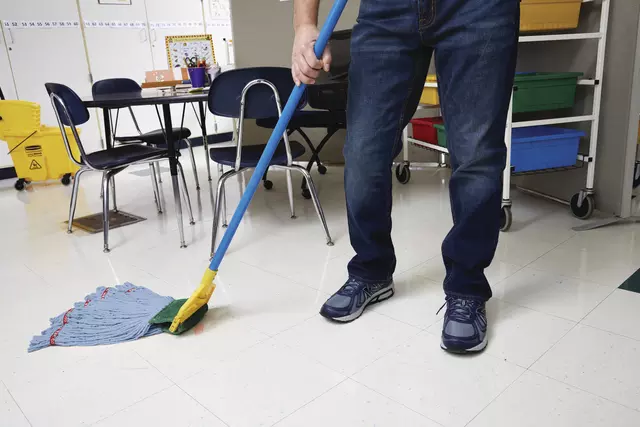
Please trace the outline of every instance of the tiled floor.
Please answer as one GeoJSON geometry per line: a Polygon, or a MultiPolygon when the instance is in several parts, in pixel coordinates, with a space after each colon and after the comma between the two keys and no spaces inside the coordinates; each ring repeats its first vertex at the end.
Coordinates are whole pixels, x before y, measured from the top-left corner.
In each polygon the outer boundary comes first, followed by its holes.
{"type": "MultiPolygon", "coordinates": [[[[395,184],[394,235],[398,255],[397,296],[365,313],[358,321],[344,326],[329,323],[317,315],[320,305],[345,279],[345,265],[352,253],[348,238],[340,167],[316,179],[336,246],[327,247],[311,203],[296,195],[298,219],[289,219],[284,174],[272,172],[275,187],[270,193],[260,189],[220,270],[218,285],[202,328],[180,337],[164,335],[125,344],[93,348],[49,348],[29,355],[25,351],[31,336],[46,327],[48,320],[97,287],[129,281],[175,297],[189,296],[207,265],[212,221],[211,197],[206,184],[198,196],[188,176],[196,210],[196,226],[185,225],[189,248],[180,250],[168,175],[163,186],[166,214],[156,214],[148,175],[125,172],[117,177],[118,201],[122,210],[149,218],[146,222],[112,231],[112,254],[102,254],[101,235],[64,232],[70,189],[55,185],[35,187],[19,194],[6,181],[0,189],[1,231],[0,263],[0,426],[175,426],[250,427],[455,426],[640,427],[640,295],[617,287],[640,266],[640,226],[626,225],[576,234],[570,228],[577,223],[565,207],[514,192],[514,230],[502,235],[494,263],[487,271],[496,295],[488,305],[491,333],[487,352],[473,357],[452,357],[439,349],[443,269],[439,256],[440,243],[451,225],[446,170],[415,170],[410,185],[395,184]]],[[[97,175],[89,175],[81,187],[78,216],[101,211],[97,175]]],[[[241,179],[228,184],[229,215],[238,200],[241,179]]],[[[205,175],[204,158],[199,159],[201,181],[205,175]]]]}

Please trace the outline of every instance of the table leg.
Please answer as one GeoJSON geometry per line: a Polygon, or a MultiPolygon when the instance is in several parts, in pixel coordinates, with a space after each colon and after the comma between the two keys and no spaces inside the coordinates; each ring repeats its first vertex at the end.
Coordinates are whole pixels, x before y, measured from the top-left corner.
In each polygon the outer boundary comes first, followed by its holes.
{"type": "MultiPolygon", "coordinates": [[[[172,132],[168,131],[166,135],[171,178],[174,196],[176,214],[178,223],[178,227],[180,238],[180,247],[185,249],[186,245],[184,236],[183,221],[183,215],[182,210],[180,190],[178,178],[177,161],[175,145],[175,139],[172,132]]],[[[164,125],[165,129],[172,130],[172,124],[171,113],[169,104],[163,104],[164,125]]]]}
{"type": "Polygon", "coordinates": [[[111,130],[110,115],[110,111],[107,107],[102,109],[103,113],[103,118],[105,137],[105,141],[106,149],[110,149],[113,146],[111,130]]]}
{"type": "Polygon", "coordinates": [[[210,159],[208,141],[207,137],[206,120],[206,112],[204,103],[205,102],[201,101],[197,104],[199,105],[199,110],[201,127],[203,140],[203,145],[205,150],[208,179],[210,181],[212,181],[211,175],[210,164],[210,159]]]}

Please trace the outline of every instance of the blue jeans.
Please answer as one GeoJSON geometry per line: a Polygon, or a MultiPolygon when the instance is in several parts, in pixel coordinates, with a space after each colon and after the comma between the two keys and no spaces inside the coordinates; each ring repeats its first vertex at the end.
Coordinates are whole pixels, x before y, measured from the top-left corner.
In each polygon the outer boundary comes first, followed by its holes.
{"type": "Polygon", "coordinates": [[[391,279],[397,262],[391,238],[392,180],[392,161],[400,153],[402,132],[416,109],[434,51],[441,107],[446,126],[452,171],[449,187],[454,225],[442,244],[442,253],[446,269],[444,288],[447,295],[486,300],[493,295],[483,270],[491,264],[497,246],[500,223],[502,176],[506,161],[505,126],[515,70],[519,21],[519,0],[362,0],[358,20],[352,34],[347,117],[347,142],[345,148],[345,182],[350,238],[356,255],[348,264],[349,276],[368,282],[391,279]]]}

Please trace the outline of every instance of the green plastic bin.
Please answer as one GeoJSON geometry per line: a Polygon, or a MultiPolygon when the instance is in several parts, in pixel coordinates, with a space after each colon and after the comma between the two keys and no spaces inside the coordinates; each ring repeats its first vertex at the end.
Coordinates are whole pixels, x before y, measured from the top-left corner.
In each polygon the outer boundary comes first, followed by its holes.
{"type": "Polygon", "coordinates": [[[515,88],[513,106],[513,112],[516,113],[553,110],[573,107],[575,99],[576,89],[578,80],[583,74],[579,72],[563,72],[561,73],[517,73],[515,77],[514,84],[515,88]]]}
{"type": "Polygon", "coordinates": [[[445,126],[442,124],[434,124],[435,129],[436,127],[437,133],[437,139],[438,145],[446,148],[447,146],[447,137],[445,129],[445,126]]]}

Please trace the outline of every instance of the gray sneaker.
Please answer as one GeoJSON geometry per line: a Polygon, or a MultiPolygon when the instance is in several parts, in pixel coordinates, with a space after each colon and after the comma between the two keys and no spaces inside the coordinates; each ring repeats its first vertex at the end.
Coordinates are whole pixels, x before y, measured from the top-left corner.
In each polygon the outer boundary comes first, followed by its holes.
{"type": "Polygon", "coordinates": [[[362,283],[355,279],[349,279],[336,293],[327,300],[320,310],[320,314],[324,317],[328,319],[340,322],[350,322],[360,317],[368,305],[377,303],[387,299],[394,295],[394,284],[392,280],[376,283],[362,283]]]}

